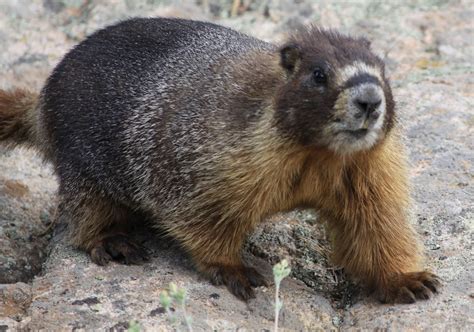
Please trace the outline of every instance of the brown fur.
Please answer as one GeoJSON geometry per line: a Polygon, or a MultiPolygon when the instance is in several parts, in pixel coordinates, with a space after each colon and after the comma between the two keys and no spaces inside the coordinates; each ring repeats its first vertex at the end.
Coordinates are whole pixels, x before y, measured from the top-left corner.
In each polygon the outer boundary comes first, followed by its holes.
{"type": "Polygon", "coordinates": [[[23,144],[28,144],[36,140],[35,135],[35,127],[36,123],[35,118],[35,107],[37,103],[38,95],[23,89],[17,89],[9,91],[0,90],[0,141],[11,147],[23,144]]]}
{"type": "Polygon", "coordinates": [[[68,221],[73,223],[72,227],[75,231],[69,235],[71,244],[90,253],[93,261],[100,265],[104,265],[113,259],[123,259],[126,264],[136,264],[147,260],[147,254],[144,249],[128,240],[128,235],[132,227],[135,216],[131,210],[114,202],[91,190],[83,189],[76,195],[71,195],[64,193],[60,193],[61,199],[61,203],[59,209],[62,213],[62,217],[68,218],[68,221]],[[63,208],[67,205],[67,209],[63,208]]]}
{"type": "Polygon", "coordinates": [[[421,286],[412,291],[402,291],[396,285],[404,278],[403,274],[421,270],[421,253],[413,230],[407,219],[406,211],[409,207],[409,192],[404,150],[396,130],[389,133],[385,140],[370,150],[349,156],[341,156],[326,150],[300,147],[288,144],[276,135],[272,136],[269,119],[264,119],[251,136],[251,140],[243,143],[235,152],[214,156],[223,163],[218,183],[212,178],[207,191],[193,208],[195,223],[176,224],[170,233],[181,241],[197,263],[199,269],[212,277],[216,265],[227,266],[231,269],[241,269],[241,246],[246,237],[258,223],[274,213],[302,206],[310,206],[319,210],[328,222],[334,244],[334,262],[378,292],[380,299],[386,302],[410,302],[413,297],[424,298],[429,291],[422,283],[439,285],[431,273],[414,274],[405,282],[421,286]],[[216,204],[226,207],[226,213],[221,215],[219,220],[209,220],[206,216],[213,214],[216,204]]]}

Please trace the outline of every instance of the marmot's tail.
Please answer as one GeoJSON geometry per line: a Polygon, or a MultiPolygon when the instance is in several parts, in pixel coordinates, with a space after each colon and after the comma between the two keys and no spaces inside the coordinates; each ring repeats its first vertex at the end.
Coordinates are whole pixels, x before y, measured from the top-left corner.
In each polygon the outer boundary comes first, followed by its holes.
{"type": "Polygon", "coordinates": [[[36,107],[38,100],[38,94],[30,92],[26,90],[18,89],[7,91],[0,89],[0,145],[5,145],[8,147],[14,147],[20,145],[39,147],[37,131],[36,117],[36,107]]]}

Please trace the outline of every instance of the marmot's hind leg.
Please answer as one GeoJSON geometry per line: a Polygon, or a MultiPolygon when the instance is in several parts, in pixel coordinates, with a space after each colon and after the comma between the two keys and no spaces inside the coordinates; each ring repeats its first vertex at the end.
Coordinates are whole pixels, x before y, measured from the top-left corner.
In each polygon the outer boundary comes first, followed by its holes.
{"type": "Polygon", "coordinates": [[[148,259],[147,251],[141,246],[133,242],[129,237],[131,221],[128,219],[134,217],[130,210],[108,199],[89,190],[72,195],[68,194],[62,194],[58,212],[66,218],[69,228],[71,243],[78,248],[84,250],[89,253],[93,262],[99,265],[106,265],[109,261],[114,260],[127,264],[140,264],[148,259]]]}
{"type": "Polygon", "coordinates": [[[148,254],[146,249],[140,245],[130,240],[130,239],[126,234],[117,232],[117,233],[112,232],[106,235],[95,243],[94,247],[91,249],[90,254],[92,261],[99,265],[105,265],[113,259],[128,265],[133,264],[140,264],[148,260],[148,254]]]}

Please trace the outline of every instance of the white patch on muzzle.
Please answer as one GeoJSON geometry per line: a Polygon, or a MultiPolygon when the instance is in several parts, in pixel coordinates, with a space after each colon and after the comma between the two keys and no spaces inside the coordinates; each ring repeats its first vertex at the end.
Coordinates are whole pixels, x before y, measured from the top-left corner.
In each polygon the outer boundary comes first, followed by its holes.
{"type": "MultiPolygon", "coordinates": [[[[339,95],[335,104],[334,115],[334,121],[329,124],[325,129],[324,137],[328,139],[327,143],[329,148],[334,151],[341,154],[349,154],[360,151],[369,149],[375,145],[384,134],[383,127],[386,110],[386,102],[383,89],[380,85],[370,82],[364,82],[343,90],[339,95]],[[378,118],[371,117],[369,112],[362,112],[355,102],[358,100],[364,100],[364,98],[369,100],[380,99],[380,104],[372,114],[378,113],[378,118]],[[357,135],[358,130],[366,130],[364,135],[357,135]]],[[[356,76],[366,74],[376,77],[382,85],[384,83],[379,69],[361,62],[357,62],[343,68],[337,75],[337,81],[340,87],[344,87],[347,81],[356,76]]]]}

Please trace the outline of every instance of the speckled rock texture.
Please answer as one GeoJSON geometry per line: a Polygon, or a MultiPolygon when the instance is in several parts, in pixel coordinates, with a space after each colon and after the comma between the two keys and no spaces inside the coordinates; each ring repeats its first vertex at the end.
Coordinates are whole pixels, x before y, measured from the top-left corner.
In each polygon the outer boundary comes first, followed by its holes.
{"type": "MultiPolygon", "coordinates": [[[[426,264],[443,279],[443,290],[431,300],[410,305],[381,305],[348,280],[342,271],[329,263],[330,247],[316,211],[298,211],[274,217],[255,232],[246,245],[246,258],[271,280],[271,265],[286,257],[291,263],[293,273],[282,285],[283,308],[280,326],[288,330],[308,331],[334,329],[353,330],[474,330],[474,262],[472,249],[474,221],[474,74],[474,10],[470,0],[370,1],[291,0],[242,1],[234,9],[230,0],[175,1],[81,0],[2,0],[0,6],[0,88],[19,86],[40,89],[47,75],[68,49],[98,28],[131,16],[174,16],[213,21],[269,41],[279,42],[299,24],[317,24],[368,37],[374,48],[386,61],[410,155],[413,196],[412,220],[426,249],[426,264]]],[[[234,298],[225,288],[213,286],[194,271],[189,259],[172,240],[151,235],[145,230],[136,236],[150,250],[152,258],[149,263],[139,266],[110,265],[104,268],[92,264],[86,255],[71,248],[64,239],[61,219],[54,233],[50,226],[54,218],[56,182],[49,165],[44,165],[34,152],[21,149],[8,151],[0,147],[0,330],[87,330],[94,329],[119,331],[138,326],[143,330],[186,330],[181,320],[182,308],[172,307],[173,322],[160,304],[159,295],[172,281],[188,290],[186,309],[195,330],[272,330],[274,286],[258,288],[256,299],[244,303],[234,298]]]]}

